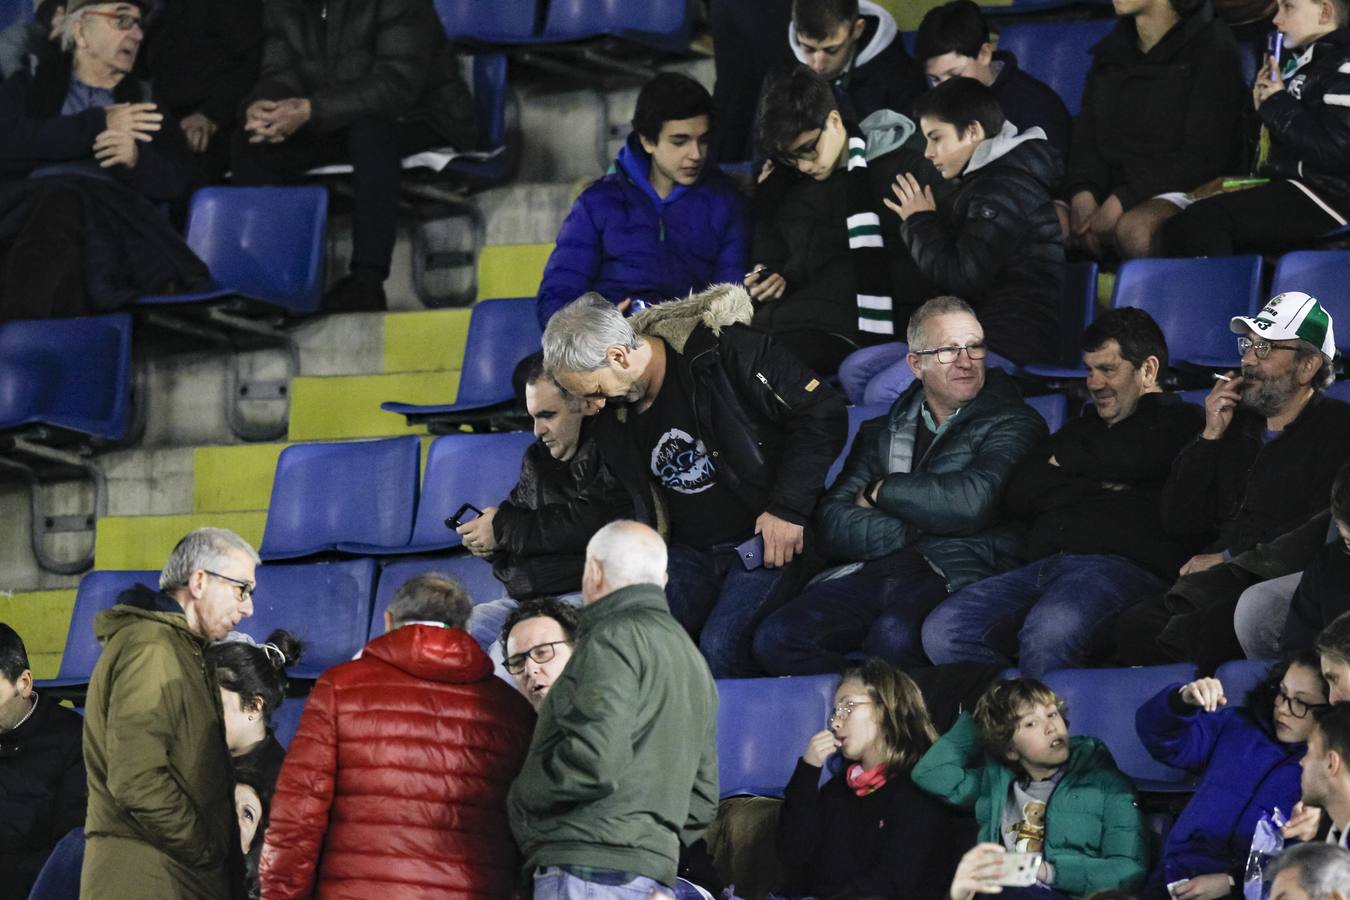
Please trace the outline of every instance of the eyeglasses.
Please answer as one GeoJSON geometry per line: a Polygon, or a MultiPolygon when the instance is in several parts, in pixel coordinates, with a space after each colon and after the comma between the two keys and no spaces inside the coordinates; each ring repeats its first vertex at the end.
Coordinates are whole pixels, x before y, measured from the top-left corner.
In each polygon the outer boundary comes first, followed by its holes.
{"type": "Polygon", "coordinates": [[[252,583],[234,578],[209,570],[203,570],[206,574],[222,580],[231,584],[235,587],[237,597],[241,602],[250,600],[255,589],[256,585],[252,583]]]}
{"type": "Polygon", "coordinates": [[[540,644],[505,659],[504,666],[509,674],[518,674],[524,670],[527,658],[540,665],[551,661],[556,655],[556,645],[563,644],[571,645],[569,640],[559,640],[540,644]]]}
{"type": "Polygon", "coordinates": [[[953,364],[963,350],[971,361],[985,359],[987,352],[986,346],[982,341],[973,344],[961,346],[951,346],[925,350],[910,351],[918,356],[934,355],[939,363],[944,365],[953,364]]]}
{"type": "Polygon", "coordinates": [[[816,137],[809,147],[799,148],[794,150],[780,151],[774,158],[777,163],[790,168],[796,168],[799,162],[815,162],[819,155],[819,145],[828,125],[828,116],[821,122],[816,137]]]}
{"type": "Polygon", "coordinates": [[[1287,708],[1290,714],[1299,719],[1304,719],[1310,712],[1315,712],[1332,707],[1330,703],[1310,704],[1290,696],[1281,688],[1278,693],[1276,699],[1277,708],[1282,701],[1287,708]]]}
{"type": "Polygon", "coordinates": [[[1272,350],[1284,350],[1296,352],[1299,348],[1295,346],[1279,345],[1263,339],[1253,340],[1247,337],[1238,337],[1237,343],[1240,354],[1245,356],[1248,350],[1253,350],[1257,358],[1263,360],[1269,357],[1272,350]]]}
{"type": "Polygon", "coordinates": [[[125,13],[91,10],[86,10],[86,14],[112,20],[117,30],[124,32],[128,32],[135,28],[143,25],[142,17],[129,13],[125,13]]]}
{"type": "Polygon", "coordinates": [[[870,705],[872,701],[866,700],[849,700],[837,705],[833,707],[830,715],[827,720],[827,726],[831,725],[836,721],[843,721],[848,719],[858,706],[870,705]]]}

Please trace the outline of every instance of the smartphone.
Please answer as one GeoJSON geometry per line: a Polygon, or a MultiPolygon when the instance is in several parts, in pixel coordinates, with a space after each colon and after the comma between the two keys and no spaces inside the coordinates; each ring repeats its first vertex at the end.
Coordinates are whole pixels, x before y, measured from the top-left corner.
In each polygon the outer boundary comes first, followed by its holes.
{"type": "Polygon", "coordinates": [[[755,570],[763,566],[764,561],[763,556],[764,548],[762,535],[757,535],[737,546],[736,550],[741,563],[747,571],[755,570]]]}
{"type": "Polygon", "coordinates": [[[1268,35],[1267,46],[1267,54],[1275,60],[1276,69],[1271,73],[1270,80],[1275,81],[1278,76],[1278,71],[1283,45],[1283,35],[1281,31],[1275,30],[1268,35]]]}
{"type": "Polygon", "coordinates": [[[481,515],[482,511],[470,503],[464,503],[454,514],[445,520],[446,527],[453,530],[481,515]]]}
{"type": "Polygon", "coordinates": [[[1011,852],[1004,855],[1002,859],[1002,871],[994,883],[1003,886],[1028,887],[1035,885],[1042,857],[1041,853],[1021,853],[1011,852]]]}

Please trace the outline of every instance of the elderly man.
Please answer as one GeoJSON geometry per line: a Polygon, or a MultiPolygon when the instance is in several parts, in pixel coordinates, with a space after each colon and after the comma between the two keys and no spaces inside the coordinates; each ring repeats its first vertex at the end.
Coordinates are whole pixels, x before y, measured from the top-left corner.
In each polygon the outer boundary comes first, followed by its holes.
{"type": "Polygon", "coordinates": [[[538,712],[550,689],[558,680],[572,655],[576,640],[578,618],[576,609],[568,604],[552,598],[541,598],[524,602],[510,613],[502,626],[500,640],[504,657],[504,667],[513,678],[518,689],[538,712]]]}
{"type": "Polygon", "coordinates": [[[1270,900],[1347,900],[1350,896],[1350,852],[1343,848],[1319,843],[1298,845],[1288,848],[1275,859],[1271,871],[1273,875],[1269,894],[1270,900]]]}
{"type": "Polygon", "coordinates": [[[94,628],[103,650],[88,687],[83,745],[89,792],[81,897],[228,898],[237,876],[239,840],[235,830],[232,769],[225,740],[220,692],[207,671],[201,652],[208,642],[222,639],[251,613],[257,554],[246,541],[226,529],[204,528],[189,533],[174,548],[160,576],[160,591],[139,585],[121,594],[115,606],[97,615],[94,628]]]}
{"type": "Polygon", "coordinates": [[[675,884],[679,849],[697,841],[717,812],[716,687],[698,651],[668,611],[662,587],[666,579],[666,548],[656,531],[633,521],[619,521],[601,528],[588,544],[575,653],[543,703],[528,758],[510,794],[511,827],[532,874],[534,899],[668,895],[675,884]]]}
{"type": "MultiPolygon", "coordinates": [[[[847,424],[843,400],[791,354],[748,326],[753,312],[749,296],[741,286],[720,285],[685,300],[665,303],[629,320],[600,295],[588,293],[552,317],[543,336],[545,364],[566,390],[599,410],[593,431],[603,457],[625,483],[654,482],[668,511],[671,541],[669,599],[673,615],[698,639],[715,677],[754,673],[749,656],[749,633],[788,565],[804,548],[806,528],[830,465],[845,444],[847,424]]],[[[638,518],[656,522],[650,501],[638,506],[638,518]]]]}
{"type": "Polygon", "coordinates": [[[999,370],[986,371],[984,332],[970,307],[958,298],[947,296],[931,299],[912,314],[908,327],[908,363],[917,379],[896,401],[887,415],[862,424],[841,474],[821,502],[816,518],[823,553],[843,566],[818,579],[797,598],[769,617],[754,634],[755,657],[769,672],[780,675],[840,672],[848,655],[859,650],[898,665],[922,665],[925,661],[919,633],[924,618],[949,593],[1020,563],[1018,530],[1000,521],[999,501],[1012,469],[1047,434],[1044,420],[1023,402],[1012,380],[999,370]]]}

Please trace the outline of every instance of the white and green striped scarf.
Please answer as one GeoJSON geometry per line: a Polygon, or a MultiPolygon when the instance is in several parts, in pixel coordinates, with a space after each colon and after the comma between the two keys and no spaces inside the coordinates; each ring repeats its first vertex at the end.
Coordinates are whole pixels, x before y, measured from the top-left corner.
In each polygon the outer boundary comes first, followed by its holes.
{"type": "Polygon", "coordinates": [[[890,293],[889,274],[885,243],[880,218],[875,209],[865,153],[865,140],[856,128],[849,126],[847,171],[849,187],[848,198],[849,213],[846,223],[850,249],[854,252],[855,281],[857,290],[858,328],[861,332],[882,335],[894,335],[893,299],[890,293]]]}

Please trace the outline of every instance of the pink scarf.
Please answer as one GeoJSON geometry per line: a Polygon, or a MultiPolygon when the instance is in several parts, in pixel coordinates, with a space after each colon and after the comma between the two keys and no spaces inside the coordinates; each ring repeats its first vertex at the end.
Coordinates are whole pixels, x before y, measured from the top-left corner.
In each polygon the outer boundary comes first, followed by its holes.
{"type": "Polygon", "coordinates": [[[860,763],[855,763],[846,770],[846,782],[858,797],[864,797],[883,787],[886,783],[886,763],[882,763],[871,769],[865,771],[860,763]]]}

